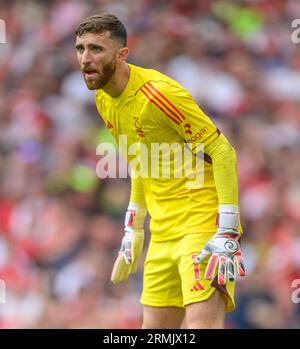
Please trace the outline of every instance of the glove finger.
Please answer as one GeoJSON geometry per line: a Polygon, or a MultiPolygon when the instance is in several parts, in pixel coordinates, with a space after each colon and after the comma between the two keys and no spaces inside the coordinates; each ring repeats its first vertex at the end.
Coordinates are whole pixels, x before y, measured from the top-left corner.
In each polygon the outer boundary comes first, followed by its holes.
{"type": "Polygon", "coordinates": [[[237,271],[239,276],[245,276],[246,274],[244,263],[244,261],[240,251],[238,251],[234,257],[235,257],[235,259],[237,267],[237,271]]]}
{"type": "Polygon", "coordinates": [[[131,264],[132,260],[131,250],[128,250],[128,249],[124,251],[124,256],[126,264],[131,264]]]}
{"type": "Polygon", "coordinates": [[[235,260],[234,256],[230,256],[229,258],[228,256],[228,277],[229,281],[234,281],[235,279],[235,260]]]}
{"type": "Polygon", "coordinates": [[[226,284],[227,272],[227,258],[224,256],[220,256],[219,259],[218,280],[218,284],[220,285],[224,285],[226,284]]]}
{"type": "Polygon", "coordinates": [[[205,273],[205,279],[211,280],[215,273],[216,268],[218,263],[218,256],[214,254],[210,257],[205,273]]]}
{"type": "Polygon", "coordinates": [[[127,279],[129,275],[130,267],[131,266],[127,264],[124,257],[123,253],[119,253],[117,258],[113,266],[113,267],[111,275],[111,281],[116,284],[117,283],[119,283],[127,279]]]}
{"type": "Polygon", "coordinates": [[[136,272],[138,264],[138,262],[136,259],[131,265],[130,267],[129,274],[132,274],[136,272]]]}
{"type": "Polygon", "coordinates": [[[139,233],[137,230],[134,235],[134,238],[131,247],[131,252],[132,262],[133,262],[138,259],[138,258],[142,252],[143,248],[144,240],[144,233],[139,233]]]}
{"type": "Polygon", "coordinates": [[[204,260],[208,258],[208,257],[211,252],[209,252],[203,249],[203,250],[198,253],[194,258],[194,263],[198,264],[203,262],[204,260]]]}
{"type": "Polygon", "coordinates": [[[126,241],[124,244],[124,250],[123,252],[125,260],[126,263],[129,264],[132,262],[132,255],[131,248],[132,242],[130,241],[126,241]]]}

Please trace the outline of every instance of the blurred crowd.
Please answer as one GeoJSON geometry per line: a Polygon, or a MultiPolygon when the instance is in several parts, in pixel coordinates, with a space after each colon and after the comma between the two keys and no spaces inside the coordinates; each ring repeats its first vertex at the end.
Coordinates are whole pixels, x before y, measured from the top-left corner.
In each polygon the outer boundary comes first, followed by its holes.
{"type": "Polygon", "coordinates": [[[300,328],[300,305],[292,301],[292,281],[300,277],[300,46],[291,41],[292,20],[300,17],[300,2],[296,0],[200,0],[89,0],[85,1],[67,0],[0,0],[0,18],[6,22],[6,44],[0,44],[0,277],[6,283],[6,303],[0,303],[0,328],[138,328],[141,323],[142,307],[139,302],[142,285],[142,259],[137,273],[128,281],[117,286],[110,284],[110,273],[123,233],[123,223],[130,192],[130,179],[101,179],[96,176],[96,167],[99,157],[95,151],[100,142],[113,142],[96,111],[92,92],[87,90],[78,66],[74,45],[74,29],[83,17],[105,11],[118,15],[127,28],[131,63],[159,70],[176,79],[192,93],[196,101],[226,135],[237,151],[239,176],[241,215],[244,232],[242,247],[246,261],[247,278],[238,280],[236,292],[237,310],[227,315],[226,328],[300,328]]]}

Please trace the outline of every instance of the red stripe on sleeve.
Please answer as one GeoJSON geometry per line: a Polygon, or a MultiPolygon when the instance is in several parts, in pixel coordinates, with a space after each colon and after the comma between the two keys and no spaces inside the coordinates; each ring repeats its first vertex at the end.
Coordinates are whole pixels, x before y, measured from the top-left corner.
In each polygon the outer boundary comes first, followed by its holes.
{"type": "Polygon", "coordinates": [[[182,121],[179,116],[164,103],[163,100],[154,93],[145,85],[144,87],[148,92],[150,94],[162,105],[164,106],[166,110],[172,114],[179,122],[180,124],[182,121]]]}
{"type": "Polygon", "coordinates": [[[153,90],[159,94],[172,108],[181,116],[182,120],[185,120],[185,117],[177,107],[165,96],[158,90],[149,82],[146,84],[152,88],[152,90],[153,90]]]}
{"type": "Polygon", "coordinates": [[[175,119],[174,118],[174,117],[170,115],[157,103],[156,102],[156,101],[151,98],[143,88],[141,88],[141,91],[147,98],[149,100],[154,104],[169,118],[178,125],[179,125],[179,122],[175,119]]]}

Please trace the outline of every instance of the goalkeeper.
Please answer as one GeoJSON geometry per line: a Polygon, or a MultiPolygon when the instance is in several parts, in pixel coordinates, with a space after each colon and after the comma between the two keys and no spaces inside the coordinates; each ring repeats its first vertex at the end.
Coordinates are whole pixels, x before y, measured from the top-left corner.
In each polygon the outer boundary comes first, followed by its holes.
{"type": "MultiPolygon", "coordinates": [[[[220,328],[224,326],[225,312],[234,310],[234,293],[236,276],[245,274],[240,248],[240,239],[242,232],[239,216],[237,168],[235,151],[226,138],[216,127],[210,119],[198,106],[188,91],[175,81],[155,70],[141,68],[126,62],[129,51],[126,41],[127,37],[125,26],[114,15],[105,13],[83,19],[76,30],[76,46],[77,56],[87,87],[91,90],[95,90],[95,101],[99,113],[118,144],[120,135],[127,135],[128,146],[135,144],[147,146],[149,160],[154,156],[151,145],[155,143],[179,144],[182,150],[188,143],[191,147],[194,157],[200,156],[198,145],[202,143],[204,152],[203,169],[203,185],[195,190],[186,186],[189,180],[186,175],[176,177],[173,157],[170,166],[172,170],[169,178],[132,176],[130,202],[126,213],[124,235],[119,253],[113,267],[111,278],[115,284],[124,281],[136,271],[138,260],[143,248],[144,236],[144,220],[148,211],[151,218],[150,225],[151,238],[144,266],[143,287],[141,302],[144,306],[143,319],[143,328],[179,328],[186,316],[186,327],[191,328],[220,328]]],[[[129,163],[135,158],[131,155],[125,154],[129,163]]]]}

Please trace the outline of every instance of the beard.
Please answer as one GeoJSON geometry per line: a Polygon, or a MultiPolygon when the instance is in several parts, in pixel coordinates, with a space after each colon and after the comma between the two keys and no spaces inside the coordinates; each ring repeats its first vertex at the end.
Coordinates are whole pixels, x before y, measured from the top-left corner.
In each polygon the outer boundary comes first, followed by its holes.
{"type": "Polygon", "coordinates": [[[114,59],[108,63],[104,64],[102,70],[102,74],[100,74],[97,70],[97,76],[93,77],[95,78],[90,78],[86,77],[85,73],[83,72],[85,82],[89,90],[97,90],[102,88],[110,81],[116,70],[116,60],[114,59]]]}

